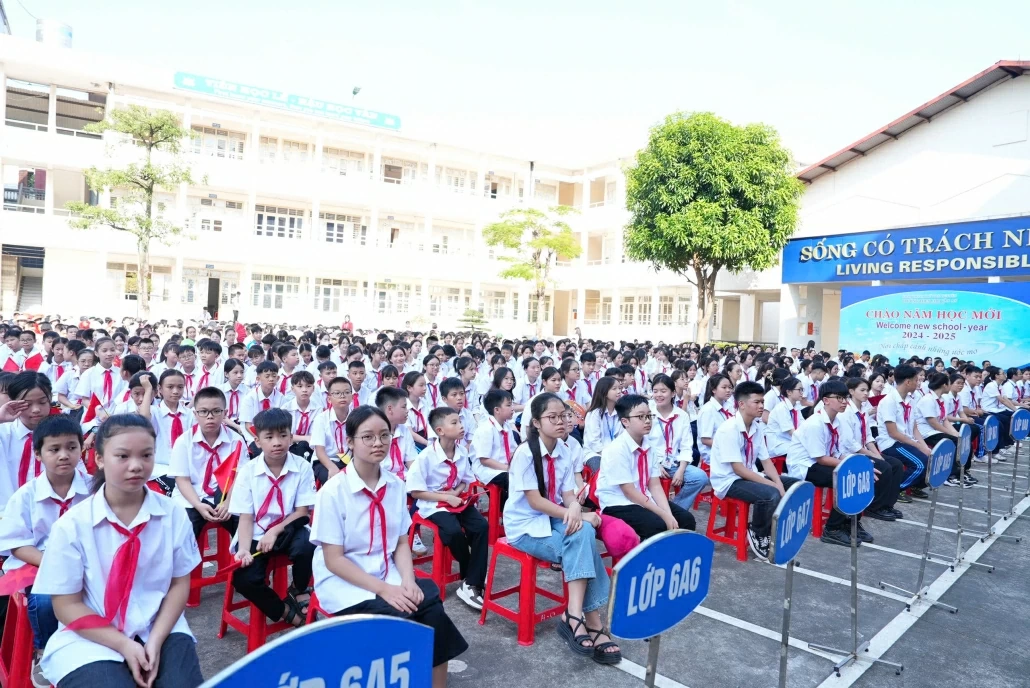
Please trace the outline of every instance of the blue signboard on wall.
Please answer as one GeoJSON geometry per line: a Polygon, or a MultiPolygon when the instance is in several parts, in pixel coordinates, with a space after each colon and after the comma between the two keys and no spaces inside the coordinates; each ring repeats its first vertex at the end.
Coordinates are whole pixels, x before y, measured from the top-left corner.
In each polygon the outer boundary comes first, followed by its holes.
{"type": "Polygon", "coordinates": [[[782,252],[782,283],[860,282],[874,280],[916,280],[969,277],[1030,275],[1030,216],[881,231],[790,240],[782,252]]]}
{"type": "Polygon", "coordinates": [[[254,105],[276,108],[306,115],[394,130],[399,129],[401,122],[398,116],[345,104],[335,103],[311,97],[292,94],[282,91],[182,72],[176,72],[174,78],[174,86],[178,89],[254,105]]]}

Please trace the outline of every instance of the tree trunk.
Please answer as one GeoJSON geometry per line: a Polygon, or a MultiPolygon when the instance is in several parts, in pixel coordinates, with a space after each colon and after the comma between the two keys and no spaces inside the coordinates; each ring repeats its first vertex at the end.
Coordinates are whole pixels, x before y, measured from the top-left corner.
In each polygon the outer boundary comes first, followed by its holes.
{"type": "Polygon", "coordinates": [[[149,296],[149,276],[149,245],[139,241],[138,246],[137,296],[137,318],[141,320],[149,320],[150,311],[149,296]]]}
{"type": "Polygon", "coordinates": [[[709,342],[709,326],[714,308],[714,296],[715,284],[718,268],[714,268],[710,275],[705,275],[702,269],[695,269],[696,282],[698,289],[697,314],[697,343],[703,346],[709,342]]]}

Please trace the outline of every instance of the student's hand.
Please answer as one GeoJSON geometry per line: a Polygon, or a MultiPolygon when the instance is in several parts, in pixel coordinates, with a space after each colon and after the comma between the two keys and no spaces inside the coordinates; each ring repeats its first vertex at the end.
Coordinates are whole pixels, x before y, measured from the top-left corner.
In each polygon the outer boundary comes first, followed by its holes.
{"type": "Polygon", "coordinates": [[[599,529],[601,525],[601,517],[599,513],[593,512],[588,512],[583,515],[583,520],[587,522],[591,525],[596,529],[599,529]]]}
{"type": "Polygon", "coordinates": [[[150,666],[144,646],[125,636],[125,641],[121,647],[120,651],[137,685],[146,688],[150,685],[145,677],[147,677],[150,671],[150,666]]]}
{"type": "Polygon", "coordinates": [[[881,470],[874,468],[874,481],[878,481],[881,474],[881,470]]]}
{"type": "Polygon", "coordinates": [[[417,605],[409,597],[407,592],[404,587],[393,585],[384,585],[378,595],[391,606],[404,613],[414,613],[417,609],[417,605]]]}
{"type": "Polygon", "coordinates": [[[917,448],[926,455],[929,456],[932,452],[932,451],[925,441],[922,440],[918,443],[917,448]]]}
{"type": "Polygon", "coordinates": [[[144,390],[144,394],[151,391],[152,387],[149,375],[144,375],[140,377],[140,383],[144,390]]]}
{"type": "Polygon", "coordinates": [[[659,476],[663,479],[670,479],[670,475],[664,466],[662,466],[661,468],[660,466],[661,476],[659,476]]]}
{"type": "Polygon", "coordinates": [[[672,486],[677,487],[682,486],[684,482],[685,464],[681,464],[679,469],[677,470],[672,479],[672,486]]]}
{"type": "Polygon", "coordinates": [[[226,500],[216,507],[213,508],[216,521],[220,522],[228,520],[231,516],[228,507],[228,501],[226,500]]]}
{"type": "Polygon", "coordinates": [[[781,498],[785,495],[785,489],[782,483],[783,482],[778,482],[774,483],[774,487],[776,487],[779,493],[781,498]]]}
{"type": "Polygon", "coordinates": [[[259,540],[258,545],[258,552],[267,553],[271,551],[275,543],[276,537],[277,534],[271,531],[267,531],[259,540]]]}
{"type": "Polygon", "coordinates": [[[417,605],[421,604],[424,598],[424,594],[420,587],[417,584],[413,578],[409,580],[404,580],[401,587],[409,599],[417,605]]]}
{"type": "Polygon", "coordinates": [[[328,478],[332,478],[339,473],[341,469],[336,466],[335,463],[330,462],[330,464],[327,469],[328,478]]]}
{"type": "Polygon", "coordinates": [[[663,520],[666,526],[667,530],[674,530],[680,527],[675,519],[671,514],[672,513],[668,513],[663,516],[663,520]]]}
{"type": "Polygon", "coordinates": [[[207,522],[224,520],[219,518],[216,511],[213,507],[206,503],[200,501],[200,503],[196,510],[207,522]]]}
{"type": "Polygon", "coordinates": [[[566,527],[565,532],[566,535],[571,535],[578,531],[582,526],[582,512],[578,503],[574,502],[566,511],[563,520],[566,527]]]}
{"type": "Polygon", "coordinates": [[[241,568],[244,568],[250,565],[254,560],[253,556],[249,552],[243,551],[239,551],[234,557],[236,561],[240,563],[241,568]]]}
{"type": "Polygon", "coordinates": [[[150,640],[148,640],[144,647],[145,656],[149,664],[149,669],[145,672],[146,681],[145,688],[151,688],[154,684],[159,671],[161,644],[154,641],[154,636],[152,635],[150,640]]]}
{"type": "Polygon", "coordinates": [[[83,449],[88,450],[92,448],[95,440],[95,433],[89,433],[85,438],[83,444],[83,449]]]}
{"type": "Polygon", "coordinates": [[[462,504],[463,500],[461,498],[454,495],[451,495],[446,497],[444,501],[449,505],[453,507],[458,507],[462,504]]]}
{"type": "Polygon", "coordinates": [[[23,400],[11,400],[0,406],[0,423],[11,422],[18,418],[23,411],[28,408],[28,402],[23,400]]]}

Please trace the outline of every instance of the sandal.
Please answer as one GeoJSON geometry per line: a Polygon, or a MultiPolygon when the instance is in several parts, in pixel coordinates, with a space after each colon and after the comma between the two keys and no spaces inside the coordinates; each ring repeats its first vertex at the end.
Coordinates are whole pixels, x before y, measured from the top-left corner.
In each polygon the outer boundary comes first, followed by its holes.
{"type": "Polygon", "coordinates": [[[581,628],[589,631],[583,618],[570,615],[565,611],[559,620],[557,629],[559,634],[566,642],[572,651],[582,656],[590,656],[594,651],[592,646],[585,645],[582,643],[592,641],[588,633],[577,634],[577,630],[581,628]],[[576,626],[571,626],[569,622],[575,622],[576,626]]]}
{"type": "Polygon", "coordinates": [[[585,629],[591,634],[591,639],[593,643],[593,652],[592,659],[596,662],[603,665],[613,665],[618,663],[622,660],[621,649],[614,652],[606,652],[607,648],[618,647],[618,644],[611,640],[597,645],[597,639],[602,635],[608,635],[602,630],[588,628],[585,629]]]}
{"type": "Polygon", "coordinates": [[[305,623],[305,613],[302,611],[298,602],[289,592],[283,601],[285,605],[284,614],[281,620],[296,628],[302,627],[305,623]]]}
{"type": "Polygon", "coordinates": [[[287,593],[287,597],[292,598],[294,603],[295,603],[302,613],[306,613],[313,591],[313,587],[309,587],[303,590],[298,590],[291,584],[288,589],[287,593]],[[308,595],[307,599],[301,600],[296,597],[299,595],[308,595]]]}

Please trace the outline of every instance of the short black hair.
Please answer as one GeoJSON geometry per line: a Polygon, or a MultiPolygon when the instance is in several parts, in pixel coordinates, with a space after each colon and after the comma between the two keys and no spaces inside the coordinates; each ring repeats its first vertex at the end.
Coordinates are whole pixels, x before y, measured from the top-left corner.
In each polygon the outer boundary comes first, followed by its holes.
{"type": "Polygon", "coordinates": [[[358,360],[348,362],[348,370],[356,369],[358,368],[365,369],[365,365],[363,361],[358,360]]]}
{"type": "Polygon", "coordinates": [[[464,392],[465,388],[460,379],[453,377],[444,379],[440,384],[439,389],[441,397],[446,397],[451,391],[458,390],[464,392]]]}
{"type": "Polygon", "coordinates": [[[206,400],[204,399],[220,400],[224,408],[226,404],[226,398],[224,393],[220,388],[207,386],[197,391],[192,400],[192,406],[194,407],[201,401],[206,400]]]}
{"type": "Polygon", "coordinates": [[[217,355],[221,355],[222,351],[222,348],[220,344],[212,339],[204,339],[197,343],[197,349],[200,351],[209,351],[213,352],[217,355]]]}
{"type": "Polygon", "coordinates": [[[253,423],[256,433],[259,434],[264,431],[270,431],[274,432],[283,430],[292,431],[293,420],[292,415],[284,409],[276,408],[271,408],[260,412],[253,418],[253,423]]]}
{"type": "Polygon", "coordinates": [[[309,372],[305,370],[301,370],[296,372],[291,376],[290,381],[291,386],[303,383],[314,385],[315,381],[314,376],[309,372]]]}
{"type": "Polygon", "coordinates": [[[324,372],[327,370],[337,370],[337,364],[329,359],[318,364],[317,369],[320,373],[324,372]]]}
{"type": "Polygon", "coordinates": [[[50,415],[41,422],[33,433],[33,448],[36,455],[40,455],[45,438],[67,435],[76,437],[81,448],[84,441],[80,424],[72,419],[68,414],[50,415]]]}
{"type": "Polygon", "coordinates": [[[177,376],[181,377],[185,382],[185,375],[180,370],[173,368],[168,368],[161,373],[159,380],[159,386],[167,379],[171,377],[177,376]]]}
{"type": "Polygon", "coordinates": [[[273,361],[264,360],[255,367],[255,374],[258,375],[268,372],[278,373],[280,367],[273,361]]]}
{"type": "Polygon", "coordinates": [[[380,408],[384,408],[391,403],[407,402],[407,393],[396,387],[383,387],[376,392],[375,405],[380,408]]]}
{"type": "Polygon", "coordinates": [[[346,384],[349,389],[353,390],[353,386],[349,379],[342,377],[334,377],[326,386],[326,391],[331,390],[334,385],[339,384],[346,384]]]}
{"type": "Polygon", "coordinates": [[[505,400],[513,401],[513,396],[511,392],[501,389],[490,389],[483,398],[483,405],[485,410],[489,415],[493,416],[495,411],[498,407],[502,406],[505,400]]]}
{"type": "Polygon", "coordinates": [[[156,377],[150,371],[141,371],[134,374],[131,378],[128,385],[130,390],[138,387],[142,387],[142,380],[145,376],[150,378],[152,389],[156,390],[159,385],[156,377]]]}
{"type": "Polygon", "coordinates": [[[131,376],[139,372],[146,370],[147,365],[145,361],[141,356],[134,354],[129,354],[122,359],[120,368],[131,376]]]}
{"type": "Polygon", "coordinates": [[[457,414],[458,412],[446,406],[442,406],[432,410],[427,419],[430,427],[435,428],[442,424],[443,420],[453,414],[457,414]]]}
{"type": "Polygon", "coordinates": [[[648,406],[648,400],[645,396],[637,394],[628,394],[619,398],[615,405],[615,410],[619,419],[624,419],[628,417],[633,409],[642,404],[648,406]]]}
{"type": "Polygon", "coordinates": [[[821,385],[819,389],[819,396],[820,400],[824,399],[829,396],[838,396],[846,400],[849,398],[849,391],[846,383],[838,379],[834,379],[826,382],[821,385]]]}
{"type": "Polygon", "coordinates": [[[765,391],[764,387],[760,383],[749,381],[745,381],[738,384],[734,390],[734,399],[739,403],[754,394],[760,395],[764,397],[765,391]]]}

